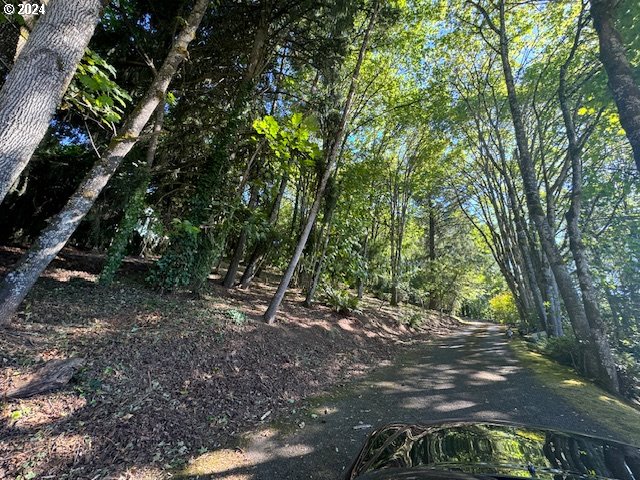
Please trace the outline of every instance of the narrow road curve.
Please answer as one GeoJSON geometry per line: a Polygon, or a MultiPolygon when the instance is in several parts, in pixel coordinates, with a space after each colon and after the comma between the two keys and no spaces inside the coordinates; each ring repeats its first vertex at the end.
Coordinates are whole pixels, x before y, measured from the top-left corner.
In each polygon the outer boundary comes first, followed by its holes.
{"type": "Polygon", "coordinates": [[[501,330],[494,325],[474,324],[447,338],[441,338],[425,344],[405,355],[392,365],[378,370],[355,385],[318,401],[314,410],[318,418],[306,417],[304,426],[288,434],[269,429],[255,434],[244,451],[242,463],[214,477],[227,480],[243,479],[260,480],[285,479],[337,479],[355,456],[371,429],[390,422],[427,423],[450,419],[489,421],[509,421],[562,429],[609,437],[609,432],[594,421],[579,414],[565,401],[546,388],[514,357],[501,330]]]}

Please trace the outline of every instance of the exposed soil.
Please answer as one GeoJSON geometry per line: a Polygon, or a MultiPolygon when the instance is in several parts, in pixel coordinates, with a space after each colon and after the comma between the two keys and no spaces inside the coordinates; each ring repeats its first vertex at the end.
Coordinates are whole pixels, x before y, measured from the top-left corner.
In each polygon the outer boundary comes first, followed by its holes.
{"type": "MultiPolygon", "coordinates": [[[[189,459],[221,447],[233,447],[240,433],[279,421],[293,414],[306,398],[359,377],[389,361],[410,346],[437,335],[449,334],[460,326],[454,318],[426,311],[421,329],[409,329],[401,323],[417,312],[416,308],[394,309],[375,299],[364,299],[361,313],[345,316],[336,314],[322,304],[310,309],[302,307],[300,294],[294,290],[287,298],[275,326],[266,326],[260,319],[275,286],[259,283],[249,291],[225,291],[212,280],[208,291],[199,298],[189,294],[158,295],[142,283],[148,264],[142,260],[128,261],[119,279],[109,288],[96,285],[103,257],[67,250],[45,273],[0,341],[0,392],[5,390],[46,360],[75,357],[86,358],[86,366],[65,390],[21,400],[4,401],[0,410],[0,478],[158,478],[183,466],[189,459]]],[[[0,274],[19,257],[20,249],[0,249],[0,274]]]]}

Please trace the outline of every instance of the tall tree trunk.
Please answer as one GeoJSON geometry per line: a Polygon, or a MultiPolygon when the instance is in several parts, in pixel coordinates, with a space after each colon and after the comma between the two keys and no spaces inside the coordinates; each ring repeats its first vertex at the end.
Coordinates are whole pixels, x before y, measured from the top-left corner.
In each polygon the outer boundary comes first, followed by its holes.
{"type": "MultiPolygon", "coordinates": [[[[230,263],[223,281],[223,285],[225,288],[229,288],[233,287],[238,270],[243,257],[246,244],[249,232],[249,226],[245,225],[242,229],[232,256],[230,263]]],[[[248,205],[249,211],[252,213],[257,204],[258,198],[258,189],[254,186],[252,189],[250,199],[248,205]]]]}
{"type": "Polygon", "coordinates": [[[49,127],[49,123],[71,80],[99,21],[104,0],[51,0],[47,6],[46,12],[37,22],[0,91],[0,204],[27,164],[49,127]]]}
{"type": "Polygon", "coordinates": [[[368,46],[369,38],[377,17],[379,6],[379,1],[375,0],[374,7],[367,26],[353,73],[351,79],[350,86],[343,109],[339,125],[334,138],[328,150],[327,155],[326,167],[317,190],[315,199],[309,212],[306,223],[288,267],[268,308],[263,317],[268,324],[273,324],[278,309],[283,299],[306,244],[308,237],[315,222],[326,186],[335,169],[348,122],[364,56],[368,46]]]}
{"type": "Polygon", "coordinates": [[[570,159],[572,171],[570,202],[570,207],[566,215],[570,249],[574,259],[585,312],[597,350],[608,377],[608,387],[615,392],[619,391],[619,385],[615,363],[608,341],[604,323],[601,316],[589,264],[586,253],[579,224],[582,196],[582,169],[581,146],[576,131],[567,95],[567,71],[578,47],[581,31],[581,24],[579,24],[571,52],[566,62],[561,66],[558,93],[568,144],[568,154],[570,159]]]}
{"type": "MultiPolygon", "coordinates": [[[[429,209],[429,214],[428,243],[428,254],[431,268],[433,272],[434,265],[436,258],[436,248],[435,244],[436,236],[436,221],[434,212],[434,208],[430,200],[429,209]]],[[[433,310],[437,309],[437,298],[435,292],[431,291],[429,293],[429,298],[428,309],[433,310]]]]}
{"type": "MultiPolygon", "coordinates": [[[[356,280],[357,288],[357,297],[359,301],[363,298],[365,283],[366,273],[366,269],[364,272],[360,272],[356,280]]],[[[368,247],[369,239],[368,235],[364,240],[363,244],[362,257],[365,263],[365,267],[367,264],[368,247]]]]}
{"type": "Polygon", "coordinates": [[[206,226],[214,213],[213,202],[219,196],[224,185],[229,168],[235,156],[234,145],[241,126],[246,119],[242,114],[253,93],[255,84],[264,64],[270,25],[268,20],[272,10],[271,2],[265,1],[260,4],[261,11],[259,21],[254,35],[252,47],[247,66],[232,99],[228,115],[209,154],[202,174],[198,177],[194,193],[189,200],[188,212],[186,218],[190,223],[200,228],[200,232],[196,235],[187,234],[183,231],[175,231],[171,236],[169,246],[160,260],[155,265],[151,281],[159,287],[173,289],[179,286],[185,286],[197,291],[204,287],[216,260],[221,261],[227,240],[225,231],[220,232],[206,226]]]}
{"type": "Polygon", "coordinates": [[[618,109],[621,124],[625,131],[633,150],[636,166],[640,172],[640,88],[635,80],[632,68],[629,62],[621,36],[615,26],[614,8],[615,2],[611,0],[590,0],[591,6],[591,16],[599,39],[600,57],[608,77],[608,83],[618,109]]]}
{"type": "MultiPolygon", "coordinates": [[[[17,59],[27,42],[28,38],[30,34],[33,30],[38,19],[40,17],[39,12],[41,10],[33,10],[37,13],[23,14],[21,16],[24,24],[20,26],[18,39],[16,43],[16,48],[14,57],[13,62],[17,59]]],[[[32,4],[37,4],[46,6],[48,4],[48,0],[41,0],[38,2],[32,2],[32,4]]]]}
{"type": "Polygon", "coordinates": [[[136,143],[140,134],[160,102],[164,99],[168,87],[179,66],[186,57],[189,44],[194,38],[199,25],[207,9],[209,0],[197,0],[193,10],[187,19],[184,27],[175,40],[161,68],[144,95],[135,108],[127,118],[120,131],[112,140],[100,160],[87,175],[60,213],[54,216],[29,251],[23,256],[14,270],[6,275],[0,286],[0,324],[8,323],[11,317],[42,272],[64,246],[74,232],[126,155],[136,143]]]}
{"type": "Polygon", "coordinates": [[[547,332],[550,337],[560,337],[564,335],[562,323],[561,307],[560,302],[558,288],[548,262],[543,251],[542,253],[542,275],[544,279],[546,301],[548,302],[547,317],[547,332]]]}
{"type": "Polygon", "coordinates": [[[588,374],[593,376],[602,384],[615,391],[617,383],[615,378],[610,377],[606,364],[606,360],[602,358],[590,328],[582,302],[573,286],[569,273],[555,241],[555,236],[546,220],[542,206],[533,162],[530,152],[521,110],[509,57],[509,46],[506,29],[504,0],[500,0],[499,5],[500,23],[498,28],[484,9],[476,4],[489,26],[499,37],[499,48],[510,110],[519,153],[518,157],[529,213],[535,225],[555,278],[576,335],[585,344],[585,361],[588,374]]]}
{"type": "MultiPolygon", "coordinates": [[[[261,262],[273,242],[270,240],[264,240],[257,243],[246,266],[240,281],[240,288],[244,289],[248,288],[257,272],[261,262]]],[[[288,181],[288,174],[285,170],[281,179],[278,191],[271,210],[268,224],[271,228],[277,223],[281,202],[285,192],[288,181]]]]}
{"type": "Polygon", "coordinates": [[[325,222],[325,234],[319,256],[315,263],[310,284],[303,304],[307,307],[311,307],[313,302],[316,291],[319,284],[320,278],[324,267],[324,263],[331,236],[331,224],[336,205],[334,201],[333,203],[329,208],[325,222]]]}

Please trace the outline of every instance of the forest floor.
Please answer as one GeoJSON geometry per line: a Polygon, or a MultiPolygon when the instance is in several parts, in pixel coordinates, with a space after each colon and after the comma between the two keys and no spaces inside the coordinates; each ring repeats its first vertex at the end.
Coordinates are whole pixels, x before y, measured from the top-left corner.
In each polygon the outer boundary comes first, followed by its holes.
{"type": "MultiPolygon", "coordinates": [[[[64,390],[20,400],[3,400],[0,409],[0,479],[163,478],[190,467],[212,452],[241,452],[246,433],[280,426],[297,432],[320,417],[310,411],[309,398],[338,389],[348,390],[353,381],[386,365],[392,365],[394,358],[429,339],[453,333],[461,327],[456,318],[410,307],[392,308],[377,299],[365,298],[359,314],[338,315],[319,303],[312,310],[302,307],[299,292],[294,291],[286,298],[276,326],[265,326],[260,317],[276,287],[259,281],[250,291],[224,290],[212,279],[209,289],[199,297],[187,294],[160,295],[144,286],[148,262],[129,259],[117,281],[110,288],[96,285],[104,257],[67,250],[49,267],[23,305],[12,325],[0,338],[0,393],[5,391],[47,360],[79,357],[86,363],[64,390]],[[424,324],[417,330],[403,324],[418,313],[423,315],[424,324]]],[[[3,247],[0,251],[0,276],[20,257],[21,250],[3,247]]],[[[276,475],[263,478],[309,478],[295,475],[276,475]]]]}

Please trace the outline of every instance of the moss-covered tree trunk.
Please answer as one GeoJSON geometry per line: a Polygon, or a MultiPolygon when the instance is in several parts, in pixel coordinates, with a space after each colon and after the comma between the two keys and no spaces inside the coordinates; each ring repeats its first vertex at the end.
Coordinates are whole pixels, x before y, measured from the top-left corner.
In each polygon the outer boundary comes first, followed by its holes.
{"type": "Polygon", "coordinates": [[[596,378],[598,382],[612,391],[617,391],[617,377],[608,367],[611,352],[607,344],[595,339],[585,312],[584,306],[574,287],[567,268],[555,240],[555,236],[548,223],[542,207],[534,165],[531,155],[519,99],[516,91],[515,82],[509,56],[509,40],[506,32],[505,5],[504,0],[499,0],[499,24],[497,25],[480,5],[475,4],[483,16],[488,26],[499,37],[499,50],[512,120],[519,153],[518,157],[529,213],[535,225],[555,278],[561,295],[576,335],[584,344],[586,365],[588,374],[596,378]]]}
{"type": "Polygon", "coordinates": [[[614,8],[617,2],[610,0],[590,0],[591,6],[591,16],[599,39],[600,57],[608,77],[608,83],[618,109],[621,124],[626,133],[633,150],[636,166],[640,172],[640,88],[635,80],[633,70],[627,57],[622,38],[615,25],[614,8]]]}
{"type": "Polygon", "coordinates": [[[122,220],[119,223],[115,234],[107,253],[107,258],[100,277],[100,283],[105,285],[111,284],[126,254],[126,250],[134,230],[145,208],[145,203],[151,175],[151,171],[155,158],[159,141],[159,137],[163,127],[165,111],[165,105],[164,101],[157,106],[155,114],[156,118],[151,138],[146,154],[146,162],[131,195],[126,204],[122,220]]]}
{"type": "Polygon", "coordinates": [[[568,142],[568,154],[571,164],[572,175],[571,182],[570,207],[566,215],[570,249],[573,256],[586,317],[590,326],[595,349],[598,351],[600,359],[608,377],[607,385],[609,389],[618,392],[619,388],[616,366],[608,341],[604,322],[601,316],[590,267],[582,237],[582,233],[579,224],[582,199],[582,163],[581,152],[583,143],[578,137],[569,102],[567,90],[567,72],[579,44],[582,25],[579,24],[572,49],[568,58],[561,68],[559,81],[558,96],[568,142]]]}
{"type": "Polygon", "coordinates": [[[207,226],[213,214],[212,201],[220,195],[233,154],[231,150],[243,120],[241,116],[250,97],[264,64],[269,34],[269,17],[271,13],[269,2],[263,2],[260,19],[255,34],[247,66],[234,97],[226,123],[217,136],[217,140],[207,161],[204,172],[199,178],[194,193],[189,202],[189,208],[186,218],[189,226],[185,228],[177,228],[172,232],[168,249],[156,264],[150,278],[151,282],[162,289],[173,289],[179,287],[188,287],[197,292],[203,288],[216,260],[223,254],[226,238],[207,226]]]}

